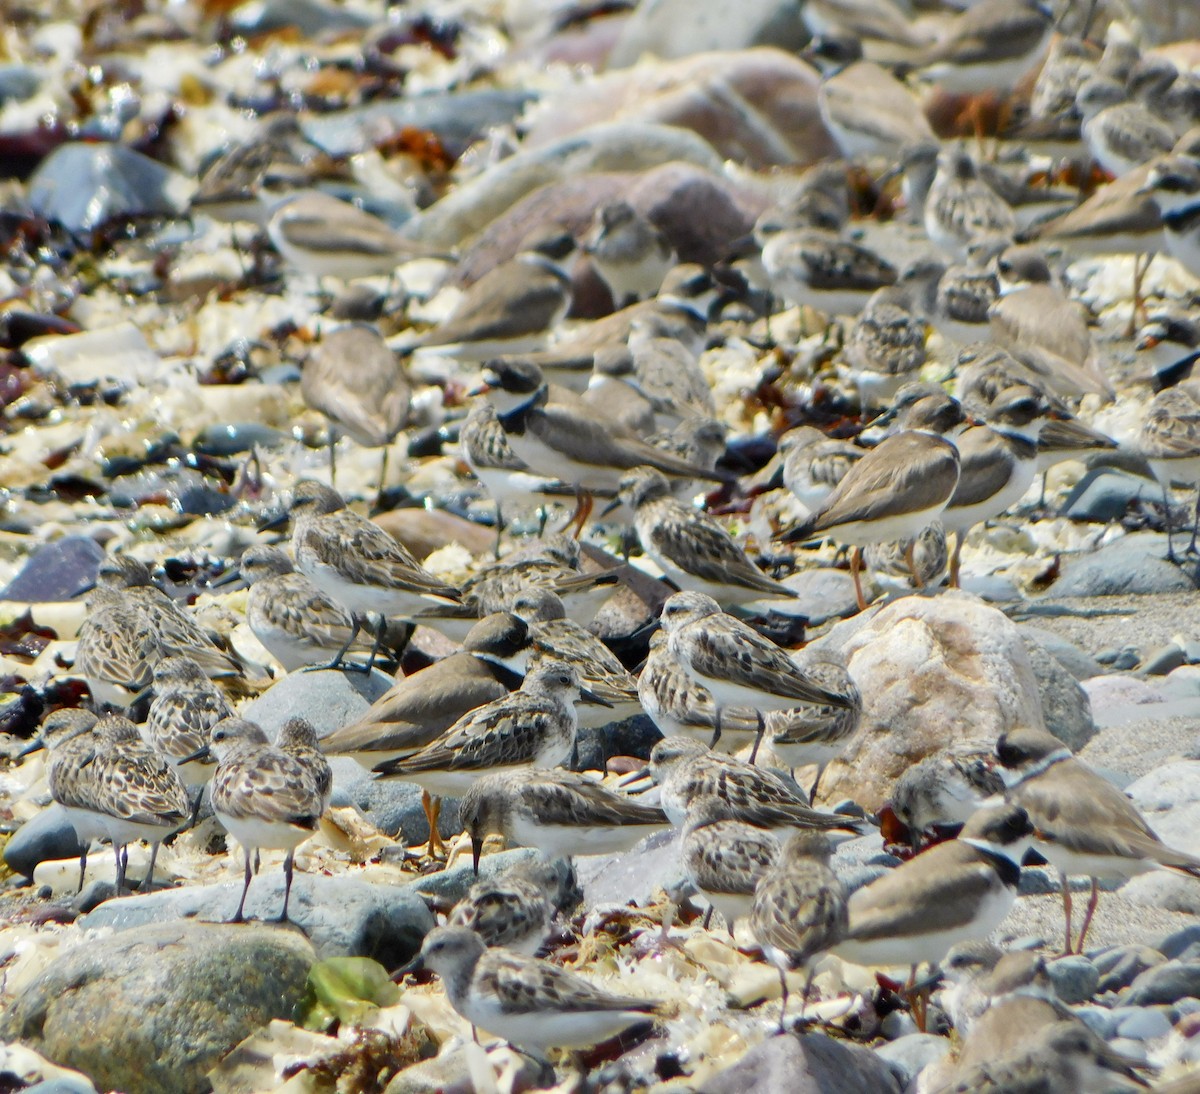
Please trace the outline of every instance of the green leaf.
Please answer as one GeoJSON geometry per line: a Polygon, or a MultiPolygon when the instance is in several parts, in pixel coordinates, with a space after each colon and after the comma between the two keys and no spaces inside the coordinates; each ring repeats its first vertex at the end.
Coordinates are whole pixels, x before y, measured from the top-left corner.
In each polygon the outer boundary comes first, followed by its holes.
{"type": "Polygon", "coordinates": [[[306,1029],[319,1031],[327,1029],[335,1022],[351,1025],[360,1024],[377,1008],[391,1005],[399,1000],[400,990],[391,980],[382,965],[372,959],[359,957],[336,957],[317,963],[310,970],[304,995],[296,1009],[296,1023],[306,1029]]]}

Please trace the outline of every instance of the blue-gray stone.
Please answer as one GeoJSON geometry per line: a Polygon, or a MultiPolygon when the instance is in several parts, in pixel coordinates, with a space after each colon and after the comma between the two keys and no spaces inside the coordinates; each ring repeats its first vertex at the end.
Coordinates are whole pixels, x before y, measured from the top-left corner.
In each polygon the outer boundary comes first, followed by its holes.
{"type": "Polygon", "coordinates": [[[1069,956],[1050,962],[1047,966],[1047,971],[1057,995],[1065,1004],[1072,1005],[1081,1004],[1093,998],[1097,990],[1100,978],[1099,971],[1086,956],[1069,956]]]}
{"type": "MultiPolygon", "coordinates": [[[[436,900],[440,903],[454,903],[464,895],[476,879],[471,862],[467,860],[451,868],[416,879],[408,884],[411,891],[436,900]]],[[[478,878],[487,878],[496,876],[519,864],[541,858],[538,851],[528,848],[519,848],[514,850],[483,856],[480,861],[478,878]]]]}
{"type": "Polygon", "coordinates": [[[580,857],[576,864],[578,880],[584,895],[585,904],[590,908],[599,905],[632,903],[641,906],[651,903],[656,890],[679,887],[685,878],[680,859],[680,831],[672,828],[649,835],[630,851],[624,854],[580,857]]]}
{"type": "Polygon", "coordinates": [[[1164,534],[1143,532],[1125,536],[1096,551],[1082,554],[1068,559],[1064,574],[1052,588],[1052,594],[1055,598],[1115,595],[1150,594],[1193,590],[1196,586],[1185,571],[1166,560],[1167,538],[1164,534]]]}
{"type": "MultiPolygon", "coordinates": [[[[436,925],[431,911],[417,893],[408,887],[366,883],[347,876],[329,877],[296,873],[289,903],[289,918],[305,933],[321,959],[338,956],[369,956],[390,969],[402,965],[416,953],[426,933],[436,925]]],[[[112,927],[118,930],[143,927],[171,920],[225,922],[235,911],[243,883],[235,882],[172,889],[107,902],[77,921],[85,929],[112,927]]],[[[247,917],[264,920],[279,916],[284,897],[282,870],[264,867],[251,883],[245,907],[247,917]]]]}
{"type": "Polygon", "coordinates": [[[1096,955],[1092,961],[1100,975],[1097,991],[1102,993],[1119,991],[1127,987],[1142,973],[1148,969],[1164,963],[1166,959],[1158,950],[1142,945],[1129,945],[1112,948],[1096,955]]]}
{"type": "Polygon", "coordinates": [[[1112,1014],[1111,1036],[1125,1038],[1133,1041],[1142,1042],[1164,1037],[1171,1031],[1172,1024],[1166,1008],[1144,1005],[1115,1007],[1112,1014]]]}
{"type": "Polygon", "coordinates": [[[96,1094],[95,1086],[89,1080],[72,1076],[66,1076],[42,1081],[27,1087],[22,1088],[22,1094],[96,1094]]]}
{"type": "Polygon", "coordinates": [[[15,874],[31,878],[35,869],[40,862],[79,857],[83,849],[65,812],[59,804],[53,803],[21,826],[4,848],[4,861],[15,874]]]}
{"type": "Polygon", "coordinates": [[[377,669],[368,676],[360,672],[344,672],[333,670],[301,671],[289,673],[245,707],[241,716],[260,724],[269,738],[274,738],[285,721],[292,717],[303,717],[312,723],[319,737],[324,737],[360,717],[395,681],[377,669]]]}
{"type": "Polygon", "coordinates": [[[1179,957],[1183,952],[1196,943],[1200,942],[1200,924],[1193,924],[1170,933],[1154,944],[1154,948],[1169,959],[1179,957]]]}
{"type": "Polygon", "coordinates": [[[1072,520],[1105,523],[1119,520],[1126,512],[1129,506],[1142,498],[1161,499],[1161,489],[1152,481],[1113,468],[1102,467],[1092,469],[1079,481],[1063,504],[1062,515],[1072,520]]]}
{"type": "Polygon", "coordinates": [[[72,600],[94,585],[104,550],[95,540],[85,536],[68,536],[37,548],[0,595],[0,599],[22,602],[54,602],[72,600]]]}
{"type": "Polygon", "coordinates": [[[868,1049],[838,1041],[820,1033],[811,1033],[798,1037],[781,1036],[769,1038],[749,1050],[737,1061],[697,1087],[699,1094],[744,1094],[748,1091],[786,1091],[801,1094],[838,1091],[859,1094],[900,1094],[901,1084],[887,1062],[868,1049]]]}
{"type": "Polygon", "coordinates": [[[1126,1006],[1144,1007],[1155,1004],[1172,1004],[1184,997],[1200,996],[1200,961],[1184,961],[1173,959],[1147,970],[1139,975],[1121,997],[1121,1003],[1126,1006]]]}
{"type": "Polygon", "coordinates": [[[74,232],[86,232],[123,218],[158,215],[171,216],[184,214],[194,184],[177,172],[123,145],[112,143],[69,142],[61,145],[43,160],[28,182],[28,201],[37,214],[74,232]]]}

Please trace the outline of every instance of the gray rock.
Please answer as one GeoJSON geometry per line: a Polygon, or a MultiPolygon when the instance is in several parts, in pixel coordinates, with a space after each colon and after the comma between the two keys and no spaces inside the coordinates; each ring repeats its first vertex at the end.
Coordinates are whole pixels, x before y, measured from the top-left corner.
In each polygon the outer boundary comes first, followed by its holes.
{"type": "Polygon", "coordinates": [[[711,1078],[697,1089],[704,1094],[743,1094],[747,1091],[783,1091],[794,1094],[899,1094],[901,1084],[887,1063],[869,1050],[838,1041],[822,1034],[813,1033],[798,1037],[781,1036],[770,1038],[751,1049],[736,1063],[711,1078]]]}
{"type": "Polygon", "coordinates": [[[1163,871],[1153,871],[1134,878],[1119,889],[1123,896],[1135,904],[1150,908],[1200,915],[1200,887],[1194,879],[1163,871]]]}
{"type": "Polygon", "coordinates": [[[1072,520],[1105,523],[1117,520],[1125,514],[1129,506],[1144,497],[1159,500],[1160,491],[1156,484],[1144,478],[1111,468],[1099,467],[1091,470],[1079,481],[1063,504],[1062,515],[1072,520]]]}
{"type": "Polygon", "coordinates": [[[1029,649],[1031,638],[1038,647],[1051,653],[1058,662],[1080,682],[1102,674],[1104,670],[1096,659],[1074,644],[1055,633],[1029,623],[1019,623],[1018,628],[1029,649]]]}
{"type": "Polygon", "coordinates": [[[576,866],[579,884],[584,894],[585,905],[590,908],[598,905],[632,903],[640,906],[651,902],[656,891],[678,887],[685,880],[680,860],[680,832],[673,828],[649,836],[627,853],[618,855],[590,856],[578,860],[576,866]]]}
{"type": "Polygon", "coordinates": [[[1093,962],[1099,974],[1097,989],[1099,993],[1119,991],[1129,986],[1135,978],[1148,969],[1161,964],[1166,960],[1159,951],[1148,946],[1128,945],[1110,949],[1095,956],[1093,962]]]}
{"type": "Polygon", "coordinates": [[[193,181],[154,160],[120,144],[110,142],[96,143],[73,141],[61,145],[42,160],[27,185],[28,203],[37,214],[62,225],[72,232],[89,231],[120,218],[154,215],[174,216],[183,212],[196,185],[193,181]]]}
{"type": "Polygon", "coordinates": [[[848,572],[830,567],[817,567],[800,571],[786,578],[784,582],[797,594],[796,599],[788,603],[788,612],[806,617],[813,626],[818,625],[830,619],[839,618],[852,614],[857,609],[853,580],[848,572]]]}
{"type": "MultiPolygon", "coordinates": [[[[454,903],[463,896],[476,879],[471,863],[467,860],[458,866],[416,879],[407,886],[411,891],[443,903],[454,903]]],[[[541,856],[538,851],[528,848],[519,848],[514,850],[484,856],[480,862],[479,878],[486,878],[495,876],[522,862],[534,860],[541,856]]],[[[567,864],[563,862],[562,869],[568,869],[567,864]]]]}
{"type": "Polygon", "coordinates": [[[1112,1010],[1098,1005],[1084,1005],[1074,1009],[1074,1014],[1082,1021],[1098,1036],[1107,1038],[1113,1026],[1112,1010]]]}
{"type": "Polygon", "coordinates": [[[1022,869],[1018,889],[1019,895],[1041,895],[1061,892],[1061,885],[1056,873],[1049,870],[1036,867],[1027,867],[1022,869]]]}
{"type": "Polygon", "coordinates": [[[580,730],[578,736],[577,758],[574,768],[579,771],[603,771],[608,760],[614,756],[629,756],[647,760],[653,747],[663,736],[653,721],[646,714],[638,714],[629,718],[597,728],[585,728],[580,730]]]}
{"type": "Polygon", "coordinates": [[[1148,1064],[1148,1053],[1144,1044],[1140,1041],[1123,1037],[1115,1037],[1108,1043],[1111,1049],[1127,1059],[1135,1066],[1148,1064]]]}
{"type": "Polygon", "coordinates": [[[40,862],[76,857],[80,855],[83,849],[62,807],[56,803],[52,803],[20,827],[4,848],[3,857],[6,864],[15,874],[31,878],[35,869],[40,862]]]}
{"type": "Polygon", "coordinates": [[[71,600],[94,585],[100,561],[104,556],[104,550],[95,540],[85,536],[68,536],[38,548],[30,555],[24,565],[0,595],[0,599],[21,602],[43,602],[71,600]]]}
{"type": "Polygon", "coordinates": [[[892,1011],[885,1015],[880,1023],[879,1032],[889,1042],[899,1040],[918,1032],[916,1022],[909,1011],[901,1009],[892,1011]]]}
{"type": "Polygon", "coordinates": [[[84,1072],[100,1089],[139,1094],[199,1094],[211,1089],[205,1073],[236,1044],[271,1019],[289,1017],[302,995],[309,970],[316,958],[312,945],[296,931],[263,926],[172,922],[149,925],[107,937],[102,945],[79,946],[58,957],[16,997],[0,1020],[0,1039],[19,1040],[57,1064],[84,1072]]]}
{"type": "Polygon", "coordinates": [[[1094,552],[1085,554],[1068,562],[1065,573],[1053,587],[1054,597],[1073,597],[1162,593],[1193,590],[1196,586],[1181,569],[1166,560],[1166,536],[1158,533],[1141,532],[1124,537],[1094,552]]]}
{"type": "Polygon", "coordinates": [[[735,50],[758,45],[772,45],[789,50],[798,50],[810,38],[799,7],[784,0],[752,0],[732,6],[713,0],[643,0],[622,29],[608,59],[609,69],[629,67],[647,52],[661,58],[676,58],[702,52],[735,50]]]}
{"type": "MultiPolygon", "coordinates": [[[[397,779],[377,780],[356,764],[356,777],[342,786],[350,801],[381,831],[396,838],[402,838],[407,846],[413,846],[425,843],[429,837],[429,825],[422,803],[422,790],[416,784],[397,779]]],[[[457,799],[442,799],[438,828],[442,836],[449,838],[461,832],[457,799]]]]}
{"type": "Polygon", "coordinates": [[[880,1046],[875,1050],[876,1055],[887,1062],[905,1089],[925,1067],[945,1057],[949,1053],[950,1045],[948,1038],[920,1032],[906,1035],[880,1046]]]}
{"type": "Polygon", "coordinates": [[[1115,1007],[1112,1013],[1111,1037],[1118,1037],[1138,1042],[1144,1042],[1164,1037],[1170,1032],[1172,1024],[1166,1008],[1144,1005],[1115,1007]]]}
{"type": "Polygon", "coordinates": [[[1164,937],[1154,944],[1154,949],[1169,959],[1178,957],[1187,949],[1200,941],[1200,924],[1194,924],[1180,929],[1164,937]]]}
{"type": "Polygon", "coordinates": [[[1091,999],[1095,994],[1099,983],[1100,975],[1098,970],[1088,958],[1083,956],[1072,956],[1058,959],[1048,964],[1047,971],[1058,997],[1069,1005],[1081,1004],[1091,999]]]}
{"type": "Polygon", "coordinates": [[[1076,752],[1083,747],[1096,731],[1088,697],[1075,676],[1065,668],[1050,649],[1036,636],[1023,629],[1021,637],[1029,654],[1038,685],[1046,729],[1076,752]]]}
{"type": "Polygon", "coordinates": [[[361,673],[333,671],[291,672],[244,708],[240,715],[261,725],[272,740],[285,721],[292,717],[304,717],[313,724],[319,737],[324,737],[359,717],[392,685],[393,679],[376,670],[369,677],[361,673]]]}
{"type": "Polygon", "coordinates": [[[1126,1006],[1144,1007],[1155,1004],[1173,1004],[1179,999],[1192,996],[1200,996],[1200,961],[1184,961],[1173,959],[1147,970],[1138,976],[1121,997],[1121,1003],[1126,1006]]]}
{"type": "Polygon", "coordinates": [[[1145,674],[1151,676],[1165,676],[1186,663],[1186,653],[1178,644],[1170,643],[1151,650],[1146,654],[1141,664],[1141,671],[1145,674]]]}
{"type": "MultiPolygon", "coordinates": [[[[367,956],[391,969],[403,964],[416,953],[426,933],[435,926],[433,915],[418,894],[407,887],[372,884],[344,876],[332,877],[296,874],[289,904],[289,917],[305,933],[321,959],[339,956],[367,956]]],[[[171,889],[107,902],[77,921],[86,929],[113,927],[119,930],[141,928],[171,920],[222,922],[233,914],[241,891],[241,882],[171,889]]],[[[256,920],[278,916],[283,900],[283,879],[280,870],[263,870],[252,881],[246,904],[246,915],[256,920]]]]}

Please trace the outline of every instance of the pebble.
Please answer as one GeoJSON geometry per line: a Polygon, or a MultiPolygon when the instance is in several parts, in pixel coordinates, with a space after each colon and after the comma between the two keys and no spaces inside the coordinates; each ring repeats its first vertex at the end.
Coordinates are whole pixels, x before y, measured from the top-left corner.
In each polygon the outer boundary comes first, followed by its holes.
{"type": "Polygon", "coordinates": [[[1048,963],[1047,970],[1056,993],[1061,1001],[1069,1005],[1081,1004],[1093,998],[1099,985],[1100,973],[1094,964],[1086,956],[1070,956],[1048,963]]]}
{"type": "Polygon", "coordinates": [[[1180,957],[1182,953],[1200,942],[1200,923],[1189,925],[1164,937],[1154,944],[1153,948],[1169,959],[1180,957]]]}
{"type": "Polygon", "coordinates": [[[313,724],[318,736],[322,737],[355,720],[367,710],[373,702],[391,687],[394,681],[380,670],[374,670],[369,677],[360,672],[344,672],[332,670],[290,672],[246,706],[240,715],[261,725],[269,738],[273,739],[285,721],[292,717],[304,717],[313,724]]]}
{"type": "Polygon", "coordinates": [[[1163,963],[1165,959],[1162,953],[1148,946],[1130,945],[1119,947],[1114,947],[1095,956],[1092,961],[1100,977],[1096,989],[1099,993],[1116,992],[1128,987],[1136,977],[1148,969],[1163,963]]]}
{"type": "Polygon", "coordinates": [[[1118,520],[1126,513],[1130,506],[1144,497],[1158,498],[1159,488],[1147,479],[1110,468],[1097,468],[1088,472],[1076,485],[1061,507],[1062,515],[1072,520],[1099,523],[1107,523],[1118,520]]]}
{"type": "Polygon", "coordinates": [[[1182,997],[1200,996],[1200,961],[1195,960],[1187,961],[1172,959],[1164,963],[1148,969],[1137,977],[1121,996],[1121,1003],[1127,1006],[1146,1007],[1153,1004],[1172,1004],[1182,997]]]}
{"type": "Polygon", "coordinates": [[[63,808],[56,803],[52,803],[21,826],[4,847],[3,854],[4,862],[13,873],[32,879],[36,867],[42,862],[79,857],[83,849],[63,808]]]}
{"type": "Polygon", "coordinates": [[[1186,655],[1184,650],[1175,644],[1168,644],[1152,650],[1146,654],[1141,664],[1141,670],[1144,674],[1152,676],[1165,676],[1186,663],[1186,655]]]}
{"type": "Polygon", "coordinates": [[[1142,1004],[1135,1006],[1124,1006],[1113,1009],[1113,1035],[1137,1041],[1151,1041],[1167,1035],[1173,1025],[1168,1008],[1142,1004]]]}

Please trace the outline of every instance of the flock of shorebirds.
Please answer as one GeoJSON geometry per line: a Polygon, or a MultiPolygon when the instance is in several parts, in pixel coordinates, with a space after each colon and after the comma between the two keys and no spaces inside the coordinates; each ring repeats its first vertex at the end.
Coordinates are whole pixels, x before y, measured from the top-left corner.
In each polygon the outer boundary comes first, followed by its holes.
{"type": "MultiPolygon", "coordinates": [[[[302,480],[289,495],[290,551],[263,538],[229,572],[250,587],[245,614],[253,634],[286,671],[374,662],[411,623],[439,629],[462,649],[397,682],[364,716],[321,740],[302,718],[287,723],[277,742],[237,715],[218,683],[249,671],[242,657],[154,584],[150,569],[126,555],[107,558],[88,600],[74,669],[87,679],[97,711],[57,710],[43,725],[51,795],[66,808],[83,844],[111,839],[123,889],[127,843],[159,844],[197,816],[206,784],[214,814],[245,852],[240,920],[259,849],[285,850],[285,919],[295,848],[313,834],[332,794],[327,755],[350,755],[379,776],[421,785],[438,855],[438,799],[455,797],[476,864],[489,836],[539,849],[547,859],[628,851],[647,834],[676,826],[689,887],[732,928],[741,919],[780,974],[786,1023],[789,973],[808,974],[827,952],[866,966],[910,969],[915,1011],[923,1012],[917,966],[940,964],[952,984],[943,1006],[964,1036],[957,1059],[928,1090],[1019,1090],[1018,1075],[1047,1067],[1063,1091],[1144,1082],[1051,995],[1040,959],[981,945],[1013,908],[1023,860],[1032,848],[1062,874],[1067,953],[1082,952],[1102,881],[1162,867],[1200,877],[1200,859],[1162,844],[1126,797],[1037,725],[1013,728],[987,754],[934,756],[899,780],[891,806],[921,853],[851,894],[830,865],[836,841],[873,832],[877,819],[813,808],[821,770],[857,731],[863,701],[845,664],[783,649],[751,624],[762,602],[786,611],[795,590],[763,571],[725,521],[692,502],[703,487],[745,487],[723,459],[728,439],[700,359],[718,314],[820,312],[845,334],[834,365],[875,446],[834,438],[806,424],[784,434],[757,487],[788,490],[797,518],[776,532],[778,543],[847,545],[860,609],[867,607],[863,565],[921,590],[959,581],[962,543],[971,529],[1016,507],[1051,464],[1119,447],[1082,418],[1115,395],[1094,330],[1055,267],[1059,256],[1135,255],[1131,323],[1156,370],[1139,447],[1164,487],[1200,484],[1200,383],[1186,378],[1200,348],[1200,327],[1166,311],[1146,317],[1141,291],[1147,256],[1169,255],[1200,276],[1200,79],[1112,31],[1104,48],[1056,33],[1050,11],[1032,0],[979,0],[928,43],[892,0],[807,0],[823,120],[850,163],[897,178],[927,251],[902,270],[853,236],[846,163],[814,167],[718,271],[679,263],[670,239],[623,200],[600,207],[585,239],[549,230],[464,292],[454,312],[429,331],[386,340],[365,322],[328,332],[303,368],[303,395],[342,434],[386,452],[407,414],[409,356],[437,353],[480,368],[476,399],[457,436],[463,461],[496,504],[497,551],[462,585],[441,579],[328,485],[302,480]],[[619,578],[583,570],[578,539],[593,528],[618,528],[672,587],[636,675],[587,628],[619,578]],[[939,142],[913,91],[921,80],[969,96],[1003,93],[1035,70],[1027,111],[1001,120],[1016,157],[982,158],[977,142],[939,142]],[[569,770],[579,732],[645,711],[664,733],[645,766],[618,785],[569,770]],[[611,316],[560,333],[580,244],[619,307],[611,316]],[[1103,179],[1090,195],[1028,178],[1030,163],[1052,141],[1103,179]],[[577,498],[568,531],[515,544],[505,516],[552,505],[564,492],[577,498]],[[1092,879],[1086,917],[1074,931],[1068,878],[1092,879]],[[955,384],[921,382],[937,343],[950,362],[955,384]],[[759,761],[761,750],[790,772],[812,771],[810,789],[759,761]],[[901,67],[870,60],[884,44],[907,50],[901,67]],[[151,696],[142,726],[126,715],[151,696]]],[[[619,996],[535,954],[548,935],[557,897],[550,874],[537,865],[478,882],[415,959],[440,976],[451,1005],[473,1024],[534,1052],[594,1045],[653,1015],[661,1001],[619,996]]],[[[367,214],[315,192],[270,202],[256,193],[280,161],[295,166],[299,127],[286,118],[212,168],[196,208],[265,224],[272,243],[300,274],[349,278],[388,273],[419,249],[367,214]]]]}

